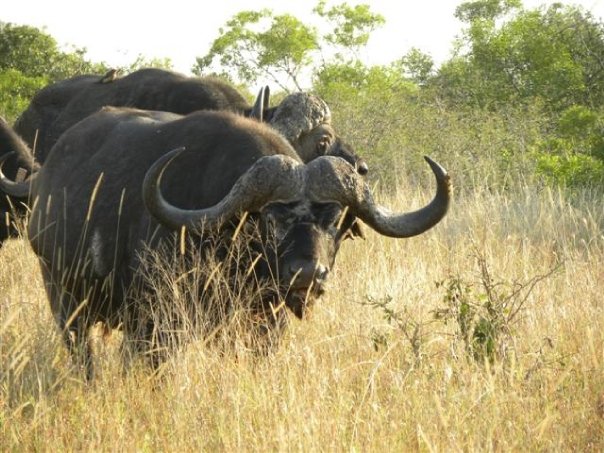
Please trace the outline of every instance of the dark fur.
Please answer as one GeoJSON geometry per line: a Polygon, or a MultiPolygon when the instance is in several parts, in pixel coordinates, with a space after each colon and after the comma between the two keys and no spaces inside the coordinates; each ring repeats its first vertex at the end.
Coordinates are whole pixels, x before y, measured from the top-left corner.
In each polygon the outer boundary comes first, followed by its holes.
{"type": "MultiPolygon", "coordinates": [[[[61,137],[38,174],[32,192],[35,203],[29,223],[29,240],[40,258],[53,312],[70,348],[76,348],[69,331],[75,334],[81,346],[85,346],[88,327],[98,320],[115,327],[120,323],[126,308],[126,294],[137,279],[140,256],[146,246],[158,251],[160,244],[174,244],[175,233],[159,225],[146,210],[141,195],[142,182],[148,169],[160,156],[173,149],[184,146],[186,150],[167,168],[163,181],[163,192],[168,201],[181,208],[201,208],[213,205],[225,196],[238,178],[262,156],[281,154],[300,160],[295,151],[280,135],[262,124],[226,112],[198,112],[182,117],[173,113],[106,108],[80,122],[61,137]],[[87,303],[70,326],[65,325],[85,298],[87,303]],[[83,148],[86,152],[72,152],[83,148]],[[90,210],[90,221],[85,221],[90,210]]],[[[282,205],[266,206],[267,212],[251,213],[262,225],[268,212],[286,232],[277,250],[255,269],[259,279],[278,274],[277,268],[288,269],[294,266],[314,270],[316,262],[324,264],[325,275],[333,264],[343,234],[334,227],[340,211],[339,205],[311,207],[305,211],[298,206],[282,205]]],[[[287,298],[287,304],[300,317],[304,311],[304,303],[298,299],[287,298]]],[[[281,272],[284,286],[292,279],[292,273],[281,272]]],[[[314,295],[322,293],[321,285],[317,282],[314,295]]],[[[132,334],[133,326],[127,323],[126,334],[132,334]]],[[[136,309],[128,318],[137,320],[136,309]]]]}
{"type": "Polygon", "coordinates": [[[15,131],[32,147],[37,130],[38,137],[35,150],[36,157],[39,162],[44,162],[48,153],[63,132],[79,121],[105,106],[124,106],[147,110],[157,110],[185,114],[198,110],[223,110],[243,113],[251,109],[240,93],[227,83],[214,77],[197,78],[159,69],[142,69],[107,84],[99,84],[97,75],[75,77],[48,86],[36,94],[29,107],[15,123],[15,131]]]}

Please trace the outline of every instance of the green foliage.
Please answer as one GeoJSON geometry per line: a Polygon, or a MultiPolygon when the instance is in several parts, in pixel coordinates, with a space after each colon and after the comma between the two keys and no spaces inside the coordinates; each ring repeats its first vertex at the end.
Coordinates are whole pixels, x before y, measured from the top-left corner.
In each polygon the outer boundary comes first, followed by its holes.
{"type": "Polygon", "coordinates": [[[464,22],[471,22],[482,19],[487,20],[492,20],[514,9],[520,8],[522,4],[521,0],[478,0],[474,1],[468,1],[461,4],[455,9],[455,17],[464,22]]]}
{"type": "MultiPolygon", "coordinates": [[[[336,59],[341,62],[345,60],[344,54],[355,55],[361,46],[365,45],[371,32],[384,23],[384,17],[371,12],[368,5],[359,5],[351,7],[344,3],[328,9],[324,1],[320,1],[313,11],[329,23],[331,32],[321,36],[315,27],[309,26],[289,14],[275,15],[271,10],[265,9],[258,11],[242,11],[233,16],[220,31],[220,36],[215,39],[209,52],[204,57],[198,57],[193,72],[200,74],[208,72],[216,72],[216,62],[225,70],[233,72],[243,81],[253,83],[261,76],[272,78],[281,88],[287,90],[287,82],[292,82],[296,89],[301,90],[301,75],[319,67],[314,64],[320,60],[320,53],[330,46],[336,48],[336,59]]],[[[354,58],[346,60],[354,65],[354,58]]]]}
{"type": "Polygon", "coordinates": [[[208,54],[198,59],[193,71],[199,75],[210,70],[215,59],[225,68],[234,70],[239,78],[247,82],[253,82],[262,75],[272,77],[281,87],[285,88],[278,76],[286,76],[299,88],[298,76],[303,68],[310,63],[310,53],[318,49],[316,30],[292,16],[287,14],[275,16],[270,10],[264,9],[260,11],[242,11],[227,22],[226,28],[220,28],[220,36],[214,41],[208,54]]]}
{"type": "Polygon", "coordinates": [[[397,63],[400,67],[401,72],[407,77],[419,85],[426,85],[432,76],[434,68],[434,61],[431,56],[414,47],[413,46],[397,63]]]}
{"type": "Polygon", "coordinates": [[[577,105],[569,108],[560,114],[556,131],[557,138],[566,142],[568,149],[572,149],[576,153],[587,154],[604,162],[604,111],[595,111],[583,106],[577,105]]]}
{"type": "Polygon", "coordinates": [[[366,66],[359,62],[349,63],[335,63],[324,66],[315,76],[314,85],[315,91],[330,105],[336,126],[340,134],[355,147],[357,152],[369,159],[372,167],[384,182],[395,176],[400,167],[397,162],[401,157],[401,136],[407,133],[406,121],[415,109],[419,90],[417,85],[405,77],[396,65],[380,66],[366,66]]]}
{"type": "Polygon", "coordinates": [[[525,145],[525,152],[535,163],[536,175],[550,183],[569,185],[593,184],[602,182],[602,164],[604,157],[604,120],[600,109],[604,101],[604,24],[582,9],[559,4],[532,10],[522,10],[519,1],[483,0],[463,3],[456,9],[456,16],[468,24],[456,55],[441,66],[435,76],[427,79],[424,92],[443,100],[451,110],[490,111],[497,115],[513,106],[521,111],[523,107],[532,110],[534,117],[527,116],[527,120],[539,119],[542,124],[539,134],[525,145]]]}
{"type": "Polygon", "coordinates": [[[5,116],[7,120],[12,122],[27,106],[31,98],[38,90],[49,83],[67,78],[81,73],[104,73],[107,69],[104,64],[92,63],[85,59],[85,49],[75,49],[67,52],[60,50],[56,41],[53,37],[34,27],[0,22],[0,114],[5,116]]]}
{"type": "Polygon", "coordinates": [[[561,113],[554,127],[549,134],[535,144],[536,172],[550,183],[567,186],[600,185],[604,182],[604,114],[579,105],[570,107],[561,113]]]}
{"type": "Polygon", "coordinates": [[[396,64],[383,66],[367,66],[358,61],[350,63],[334,63],[325,65],[316,73],[314,81],[314,88],[322,97],[330,98],[332,93],[340,95],[349,95],[357,97],[370,97],[374,99],[377,96],[384,99],[388,99],[398,95],[405,96],[418,92],[416,85],[405,77],[396,64]]]}
{"type": "Polygon", "coordinates": [[[331,7],[333,8],[327,9],[325,0],[320,0],[316,7],[312,10],[320,16],[328,20],[333,30],[333,32],[324,36],[325,41],[334,45],[349,49],[355,52],[361,47],[366,45],[368,41],[370,33],[374,31],[385,23],[384,17],[378,14],[372,13],[368,4],[360,4],[352,7],[344,3],[331,7]]]}
{"type": "Polygon", "coordinates": [[[413,178],[411,184],[431,184],[430,175],[426,173],[422,156],[429,155],[442,162],[454,176],[457,193],[486,185],[494,189],[513,186],[532,177],[534,164],[530,147],[543,137],[550,121],[536,106],[509,106],[498,111],[488,111],[443,103],[438,92],[434,93],[430,87],[419,86],[404,76],[397,64],[369,67],[357,64],[335,64],[324,67],[314,81],[315,90],[330,105],[334,122],[339,134],[353,145],[356,151],[368,161],[371,169],[369,177],[379,180],[385,190],[397,187],[400,179],[413,178]]]}
{"type": "Polygon", "coordinates": [[[31,76],[48,77],[46,71],[48,62],[56,57],[58,52],[56,40],[49,35],[44,33],[33,27],[27,26],[19,26],[8,23],[0,23],[0,69],[4,70],[13,69],[31,76]]]}
{"type": "Polygon", "coordinates": [[[604,182],[604,161],[595,158],[591,156],[571,153],[565,154],[551,154],[544,152],[539,152],[535,154],[537,164],[536,168],[539,175],[545,178],[548,183],[571,187],[586,186],[596,186],[601,187],[604,182]]]}
{"type": "Polygon", "coordinates": [[[558,121],[558,132],[561,137],[573,139],[580,139],[587,135],[591,135],[598,125],[599,119],[600,119],[598,114],[584,106],[575,105],[562,112],[558,121]]]}
{"type": "Polygon", "coordinates": [[[103,73],[108,69],[104,64],[92,63],[85,59],[85,49],[76,48],[68,52],[60,50],[56,41],[53,37],[34,27],[0,22],[0,70],[6,70],[10,69],[17,70],[25,76],[37,78],[41,77],[45,78],[50,82],[56,81],[79,74],[88,73],[103,73]]]}
{"type": "Polygon", "coordinates": [[[45,77],[29,77],[15,69],[0,70],[0,115],[4,117],[11,124],[21,112],[26,108],[36,91],[46,85],[47,81],[45,77]]]}
{"type": "Polygon", "coordinates": [[[273,66],[282,70],[288,74],[297,75],[301,66],[307,65],[310,61],[310,57],[309,53],[317,48],[317,39],[316,32],[313,28],[309,27],[293,16],[286,14],[273,17],[273,22],[269,30],[258,34],[258,44],[264,49],[260,52],[258,63],[262,66],[273,66]]]}
{"type": "MultiPolygon", "coordinates": [[[[491,108],[510,102],[530,103],[542,98],[545,107],[553,111],[560,111],[574,104],[600,105],[604,99],[603,67],[604,55],[604,24],[579,8],[563,6],[556,4],[546,10],[540,9],[520,12],[499,26],[487,13],[472,16],[464,37],[468,52],[444,64],[439,72],[438,85],[455,101],[469,102],[475,106],[491,108]],[[454,95],[461,94],[461,98],[454,95]]],[[[477,2],[485,5],[499,2],[477,2]]]]}

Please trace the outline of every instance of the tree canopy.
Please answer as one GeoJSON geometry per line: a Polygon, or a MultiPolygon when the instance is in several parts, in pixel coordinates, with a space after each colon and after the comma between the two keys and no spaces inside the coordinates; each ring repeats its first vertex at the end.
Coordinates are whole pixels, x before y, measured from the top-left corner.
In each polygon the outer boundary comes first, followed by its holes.
{"type": "Polygon", "coordinates": [[[484,0],[464,3],[458,7],[456,14],[468,23],[462,39],[464,50],[442,65],[438,72],[436,83],[450,98],[482,107],[490,107],[511,102],[532,102],[538,100],[554,111],[561,111],[575,104],[600,106],[604,98],[604,25],[590,14],[577,7],[555,4],[549,7],[530,10],[519,9],[519,1],[484,0]],[[515,9],[515,14],[508,17],[501,17],[515,9]]]}
{"type": "Polygon", "coordinates": [[[344,3],[328,8],[324,1],[320,1],[312,12],[328,23],[330,32],[321,34],[316,27],[308,25],[291,15],[287,14],[276,15],[271,10],[265,9],[258,11],[242,11],[233,16],[220,31],[220,36],[214,40],[210,50],[205,56],[197,58],[193,71],[198,74],[216,70],[216,62],[224,73],[236,76],[244,82],[253,83],[261,76],[270,78],[282,88],[287,90],[290,82],[298,90],[302,89],[301,74],[316,71],[324,61],[323,54],[331,50],[339,60],[354,61],[359,48],[366,44],[371,32],[384,23],[384,19],[381,15],[372,13],[368,5],[359,5],[352,7],[344,3]]]}

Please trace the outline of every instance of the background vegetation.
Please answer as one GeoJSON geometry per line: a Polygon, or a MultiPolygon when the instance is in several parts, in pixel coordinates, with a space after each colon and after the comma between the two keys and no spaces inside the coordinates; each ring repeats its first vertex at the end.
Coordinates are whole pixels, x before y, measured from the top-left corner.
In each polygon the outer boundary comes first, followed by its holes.
{"type": "MultiPolygon", "coordinates": [[[[330,104],[338,130],[368,162],[383,203],[402,209],[418,206],[431,195],[432,181],[420,156],[429,154],[449,168],[457,191],[454,206],[443,223],[421,237],[397,241],[368,233],[368,240],[344,243],[329,289],[307,321],[293,321],[278,351],[260,360],[240,340],[227,352],[192,333],[191,343],[167,363],[159,382],[138,362],[126,374],[120,369],[119,332],[97,344],[100,374],[95,384],[87,386],[73,369],[53,325],[36,261],[25,240],[10,241],[0,252],[0,450],[349,450],[372,451],[437,450],[561,450],[602,451],[604,447],[604,210],[602,187],[604,175],[604,24],[580,8],[560,4],[526,11],[519,0],[479,0],[461,3],[455,14],[466,24],[450,58],[439,66],[420,49],[413,49],[386,66],[367,66],[358,60],[358,52],[384,20],[365,6],[316,4],[316,27],[270,11],[243,11],[229,20],[207,54],[196,59],[194,73],[218,73],[255,91],[258,78],[273,77],[282,90],[305,88],[307,83],[330,104]]],[[[105,72],[104,64],[89,62],[83,49],[60,50],[52,37],[29,26],[0,25],[0,113],[12,121],[40,86],[81,72],[105,72]]],[[[124,72],[148,65],[171,66],[168,59],[151,61],[141,58],[124,72]]],[[[166,302],[178,301],[168,286],[166,302]]]]}
{"type": "MultiPolygon", "coordinates": [[[[330,6],[322,0],[314,8],[316,24],[307,24],[288,14],[277,15],[270,10],[241,11],[224,25],[207,54],[199,57],[191,69],[196,74],[216,73],[255,93],[258,78],[271,79],[282,90],[311,88],[331,104],[339,130],[379,172],[374,173],[389,181],[408,165],[415,165],[423,153],[443,159],[453,171],[464,175],[468,182],[494,176],[490,169],[497,168],[496,178],[488,183],[502,185],[537,177],[538,181],[569,186],[602,185],[604,170],[604,24],[582,8],[560,4],[529,10],[523,8],[520,0],[480,0],[461,3],[455,13],[465,26],[450,58],[437,67],[430,56],[415,48],[384,66],[367,66],[358,59],[359,51],[385,19],[365,5],[350,6],[344,3],[330,6]]],[[[39,87],[76,74],[107,71],[106,64],[87,61],[85,49],[60,49],[54,39],[43,31],[28,26],[0,23],[0,114],[13,121],[39,87]]],[[[146,66],[171,67],[169,58],[150,60],[141,56],[127,68],[122,68],[124,73],[146,66]]]]}

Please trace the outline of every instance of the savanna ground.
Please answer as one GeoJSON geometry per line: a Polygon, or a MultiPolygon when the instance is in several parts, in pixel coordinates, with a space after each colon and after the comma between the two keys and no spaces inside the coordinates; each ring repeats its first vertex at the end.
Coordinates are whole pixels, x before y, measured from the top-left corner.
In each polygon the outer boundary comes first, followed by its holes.
{"type": "MultiPolygon", "coordinates": [[[[34,254],[24,240],[11,240],[0,252],[0,450],[5,451],[263,451],[268,450],[341,451],[556,450],[601,451],[604,447],[604,209],[598,192],[521,187],[511,191],[475,189],[460,192],[447,219],[428,233],[408,240],[392,240],[369,232],[367,239],[344,243],[328,291],[305,321],[293,319],[276,353],[261,358],[237,346],[226,352],[199,338],[167,362],[158,381],[140,362],[124,373],[119,355],[120,333],[97,343],[98,371],[95,383],[87,384],[71,364],[53,323],[34,254]]],[[[428,173],[424,191],[401,182],[398,191],[380,199],[402,209],[418,206],[430,196],[428,173]]]]}

